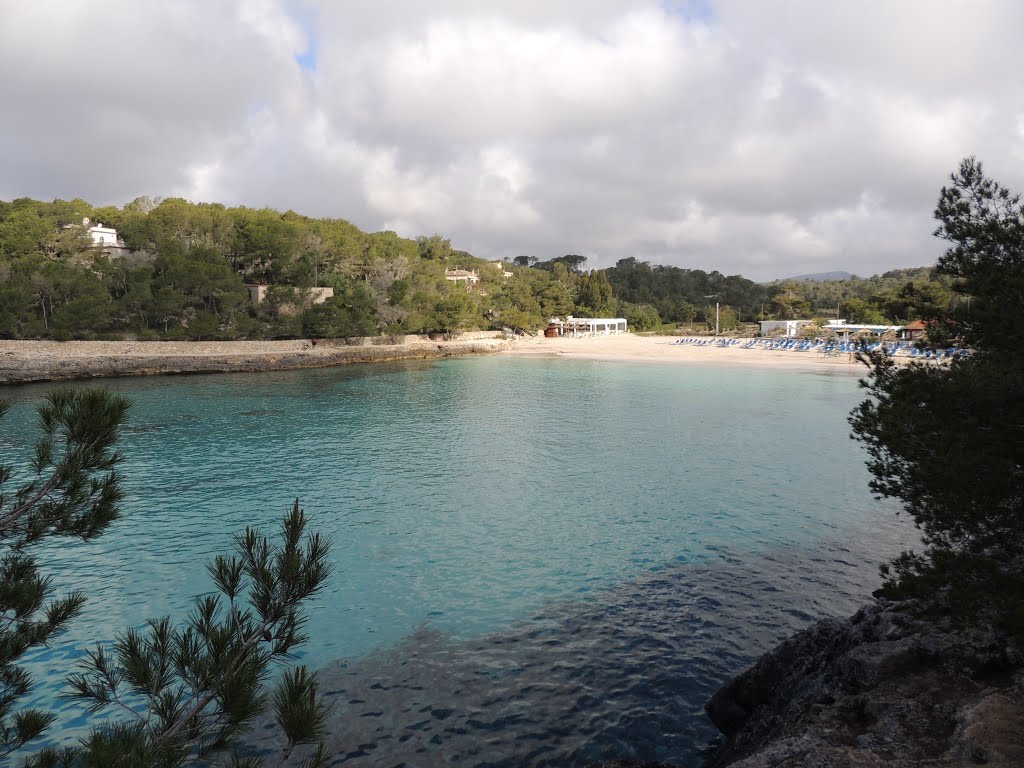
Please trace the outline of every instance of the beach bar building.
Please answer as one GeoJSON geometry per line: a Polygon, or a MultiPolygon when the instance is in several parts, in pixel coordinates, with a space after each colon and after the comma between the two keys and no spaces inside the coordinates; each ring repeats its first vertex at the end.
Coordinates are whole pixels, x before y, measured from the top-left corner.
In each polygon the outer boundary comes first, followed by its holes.
{"type": "Polygon", "coordinates": [[[549,324],[549,328],[554,328],[556,336],[580,337],[584,336],[619,335],[628,332],[627,320],[620,318],[575,318],[570,315],[564,320],[553,318],[549,324]]]}
{"type": "Polygon", "coordinates": [[[912,341],[916,341],[925,337],[927,333],[927,324],[923,321],[919,319],[913,321],[902,327],[900,332],[900,336],[903,340],[912,341]]]}
{"type": "Polygon", "coordinates": [[[897,333],[901,330],[902,326],[896,325],[883,325],[869,324],[847,323],[846,320],[838,319],[824,326],[825,329],[835,332],[837,335],[844,336],[848,338],[854,335],[866,333],[872,335],[880,336],[885,333],[890,332],[897,333]]]}

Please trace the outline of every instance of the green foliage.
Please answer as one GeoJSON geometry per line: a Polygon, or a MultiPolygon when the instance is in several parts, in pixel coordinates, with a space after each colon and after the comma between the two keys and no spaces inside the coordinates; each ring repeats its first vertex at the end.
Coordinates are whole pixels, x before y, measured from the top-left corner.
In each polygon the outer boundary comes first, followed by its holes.
{"type": "MultiPolygon", "coordinates": [[[[0,757],[8,756],[40,735],[54,718],[51,713],[28,709],[17,710],[17,702],[32,688],[29,674],[17,664],[27,651],[42,646],[82,610],[86,597],[78,591],[56,598],[49,578],[41,574],[31,546],[48,536],[87,540],[98,536],[117,516],[117,505],[122,495],[117,467],[122,457],[113,448],[130,403],[98,389],[53,391],[38,412],[43,435],[34,449],[29,478],[12,490],[14,471],[11,464],[0,463],[0,577],[0,757]]],[[[0,401],[0,418],[7,411],[7,404],[0,401]]]]}
{"type": "Polygon", "coordinates": [[[918,268],[891,271],[868,278],[851,277],[845,280],[819,281],[783,281],[768,285],[769,300],[765,305],[763,319],[804,319],[812,317],[832,318],[841,317],[853,322],[876,324],[897,324],[916,319],[928,319],[947,310],[954,299],[951,289],[952,279],[931,268],[918,268]]]}
{"type": "Polygon", "coordinates": [[[939,272],[955,277],[954,290],[974,296],[969,313],[963,301],[938,316],[933,343],[944,343],[953,334],[975,351],[946,365],[910,364],[902,367],[881,356],[869,356],[871,371],[865,385],[870,395],[850,416],[855,436],[867,446],[875,493],[899,499],[923,533],[925,550],[905,553],[886,568],[885,591],[892,596],[940,594],[960,601],[966,587],[984,596],[1010,621],[1023,603],[1010,600],[1013,594],[1024,595],[1024,585],[1009,586],[1021,578],[1024,561],[1024,464],[1021,449],[1024,426],[1024,359],[1016,336],[1024,308],[1024,213],[1019,199],[983,175],[981,165],[972,159],[963,161],[951,187],[943,189],[935,217],[941,222],[937,235],[953,243],[938,265],[939,272]]]}
{"type": "Polygon", "coordinates": [[[373,317],[373,298],[371,290],[364,284],[360,283],[355,285],[339,286],[334,297],[321,304],[311,306],[302,315],[302,332],[305,337],[330,338],[355,337],[368,336],[374,332],[373,317]]]}
{"type": "MultiPolygon", "coordinates": [[[[70,697],[85,702],[91,712],[110,710],[115,714],[74,748],[44,749],[26,759],[25,766],[78,768],[118,765],[133,768],[168,768],[190,762],[258,766],[262,762],[235,754],[238,739],[269,706],[286,738],[285,762],[301,746],[301,766],[326,766],[329,756],[319,740],[328,713],[314,675],[301,666],[285,671],[270,694],[264,685],[274,668],[289,660],[305,639],[303,605],[320,590],[329,575],[327,539],[307,531],[308,521],[296,501],[274,540],[251,528],[236,538],[234,555],[217,557],[207,566],[218,593],[197,598],[193,612],[180,627],[169,618],[151,619],[145,632],[129,628],[109,646],[97,645],[70,678],[70,697]]],[[[9,758],[38,738],[55,719],[53,713],[17,706],[33,683],[19,661],[27,651],[43,645],[83,610],[86,597],[78,590],[57,598],[32,553],[33,544],[52,537],[94,539],[116,518],[121,492],[117,467],[122,457],[113,449],[130,403],[101,389],[55,390],[38,412],[43,435],[35,447],[28,478],[12,489],[14,470],[10,464],[0,464],[0,620],[0,758],[9,758]]],[[[0,419],[8,409],[0,401],[0,419]]]]}
{"type": "Polygon", "coordinates": [[[938,271],[955,279],[956,292],[973,298],[972,302],[958,302],[938,326],[939,337],[955,335],[977,349],[1012,354],[1018,349],[1024,322],[1024,208],[1019,197],[984,175],[981,163],[971,158],[962,162],[951,187],[943,188],[936,213],[941,223],[935,235],[953,244],[938,262],[938,271]]]}
{"type": "Polygon", "coordinates": [[[870,302],[861,298],[853,297],[842,303],[840,312],[849,322],[854,323],[877,324],[881,325],[888,324],[887,318],[870,302]]]}
{"type": "Polygon", "coordinates": [[[646,304],[637,305],[621,302],[619,312],[623,318],[627,320],[629,326],[632,330],[639,331],[645,331],[654,329],[661,325],[661,320],[656,309],[653,306],[646,304]]]}
{"type": "Polygon", "coordinates": [[[708,272],[680,268],[672,266],[651,265],[631,257],[617,262],[615,267],[607,270],[607,276],[616,296],[624,302],[653,305],[663,320],[688,323],[697,317],[696,307],[704,307],[711,301],[712,309],[715,301],[732,307],[745,317],[753,317],[767,299],[767,288],[740,276],[725,276],[716,271],[708,272]]]}
{"type": "Polygon", "coordinates": [[[776,283],[768,290],[769,302],[767,306],[768,312],[773,318],[782,319],[801,319],[809,317],[813,312],[812,302],[805,296],[803,285],[794,281],[788,281],[781,283],[776,283]]]}
{"type": "Polygon", "coordinates": [[[716,309],[712,304],[704,308],[703,315],[707,326],[710,331],[714,331],[717,325],[719,332],[726,332],[736,330],[739,326],[739,322],[737,314],[731,306],[725,305],[721,305],[716,309]]]}
{"type": "Polygon", "coordinates": [[[556,265],[563,265],[568,271],[580,273],[587,259],[585,256],[574,254],[569,254],[564,256],[558,257],[542,262],[535,259],[530,263],[530,257],[527,258],[529,264],[538,268],[549,271],[553,271],[556,265]]]}
{"type": "Polygon", "coordinates": [[[419,254],[422,258],[444,262],[448,261],[452,254],[451,241],[437,234],[428,237],[424,236],[418,237],[416,241],[419,254]]]}
{"type": "Polygon", "coordinates": [[[428,331],[440,333],[449,340],[460,330],[466,327],[473,315],[475,308],[473,299],[468,292],[456,287],[445,297],[438,301],[428,320],[428,331]]]}
{"type": "MultiPolygon", "coordinates": [[[[235,555],[217,557],[207,566],[219,593],[199,598],[184,627],[175,627],[169,617],[150,621],[145,632],[130,629],[118,636],[111,649],[98,645],[69,680],[73,698],[85,702],[91,711],[114,710],[131,713],[124,722],[95,729],[79,756],[84,765],[95,764],[97,755],[131,755],[130,766],[176,766],[190,758],[205,761],[225,752],[234,753],[238,740],[270,703],[287,740],[286,758],[298,746],[318,743],[328,711],[319,693],[316,677],[301,666],[284,673],[269,699],[263,685],[274,665],[287,661],[304,641],[302,605],[324,585],[330,570],[326,562],[330,543],[316,534],[306,534],[307,521],[297,502],[282,522],[277,542],[250,528],[237,537],[235,555]]],[[[307,765],[322,765],[326,756],[321,748],[307,765]]],[[[54,756],[45,752],[37,762],[42,767],[54,756]]]]}
{"type": "MultiPolygon", "coordinates": [[[[569,254],[543,261],[531,256],[515,257],[514,277],[507,279],[492,262],[452,248],[450,240],[439,233],[411,240],[390,232],[365,233],[344,219],[312,219],[295,213],[166,199],[139,198],[121,207],[93,208],[83,200],[43,202],[26,199],[0,203],[0,338],[90,338],[131,335],[144,339],[291,338],[312,334],[328,336],[429,332],[449,323],[453,308],[443,272],[454,267],[476,270],[481,277],[462,320],[466,327],[540,328],[553,316],[577,315],[618,316],[621,305],[651,306],[661,320],[685,324],[708,320],[702,308],[717,302],[733,309],[738,319],[832,316],[840,310],[852,321],[906,320],[937,315],[962,298],[951,293],[953,278],[930,270],[896,270],[876,277],[843,281],[756,283],[740,276],[648,264],[628,257],[609,270],[585,270],[586,256],[569,254]],[[80,222],[85,215],[118,229],[128,248],[107,259],[93,248],[80,222]],[[348,292],[337,308],[313,310],[306,289],[322,286],[348,292]],[[251,304],[244,284],[272,285],[276,299],[262,305],[251,304]],[[356,284],[364,285],[367,294],[355,293],[356,284]]],[[[633,327],[650,321],[645,313],[633,327]]]]}
{"type": "Polygon", "coordinates": [[[605,317],[616,314],[618,310],[617,303],[614,299],[612,287],[604,271],[597,271],[583,274],[579,276],[577,284],[576,300],[576,311],[578,315],[605,317]]]}

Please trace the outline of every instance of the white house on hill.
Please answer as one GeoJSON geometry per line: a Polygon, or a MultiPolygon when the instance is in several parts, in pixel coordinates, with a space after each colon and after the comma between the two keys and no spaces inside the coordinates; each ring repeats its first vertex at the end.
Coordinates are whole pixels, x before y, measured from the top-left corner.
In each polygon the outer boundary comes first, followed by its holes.
{"type": "Polygon", "coordinates": [[[456,267],[457,268],[445,270],[445,279],[456,283],[463,282],[469,285],[474,285],[479,282],[479,274],[475,271],[466,270],[456,267]]]}
{"type": "Polygon", "coordinates": [[[92,224],[88,216],[81,221],[92,241],[92,247],[105,251],[110,256],[127,254],[127,246],[115,228],[105,226],[99,222],[92,224]]]}

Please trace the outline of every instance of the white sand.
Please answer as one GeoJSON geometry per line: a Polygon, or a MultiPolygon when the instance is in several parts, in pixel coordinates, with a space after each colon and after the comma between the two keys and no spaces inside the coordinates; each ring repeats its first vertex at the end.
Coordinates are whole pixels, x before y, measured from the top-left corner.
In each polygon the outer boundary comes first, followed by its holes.
{"type": "Polygon", "coordinates": [[[686,344],[673,344],[673,337],[627,335],[572,338],[528,338],[517,342],[513,348],[500,354],[516,356],[553,356],[577,359],[669,364],[743,366],[754,366],[808,370],[828,370],[860,376],[867,372],[865,367],[848,355],[826,356],[818,352],[806,352],[740,348],[744,342],[727,348],[686,344]]]}

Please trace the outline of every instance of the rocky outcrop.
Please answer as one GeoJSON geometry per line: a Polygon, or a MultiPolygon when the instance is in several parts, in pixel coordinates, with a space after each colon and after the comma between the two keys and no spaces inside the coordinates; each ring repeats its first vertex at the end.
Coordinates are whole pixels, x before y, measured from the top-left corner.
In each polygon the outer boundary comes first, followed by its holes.
{"type": "Polygon", "coordinates": [[[959,627],[948,619],[925,621],[914,617],[913,605],[878,602],[846,620],[825,619],[779,646],[717,692],[705,707],[725,739],[708,761],[709,768],[832,768],[990,765],[996,768],[1024,767],[1024,658],[1018,648],[988,622],[959,627]]]}
{"type": "Polygon", "coordinates": [[[417,340],[394,344],[346,344],[344,340],[321,342],[314,348],[309,341],[233,342],[86,342],[10,341],[0,342],[0,384],[7,384],[103,377],[228,372],[248,372],[336,366],[345,364],[424,359],[492,353],[508,348],[510,342],[497,338],[476,338],[467,340],[442,341],[417,340]]]}

